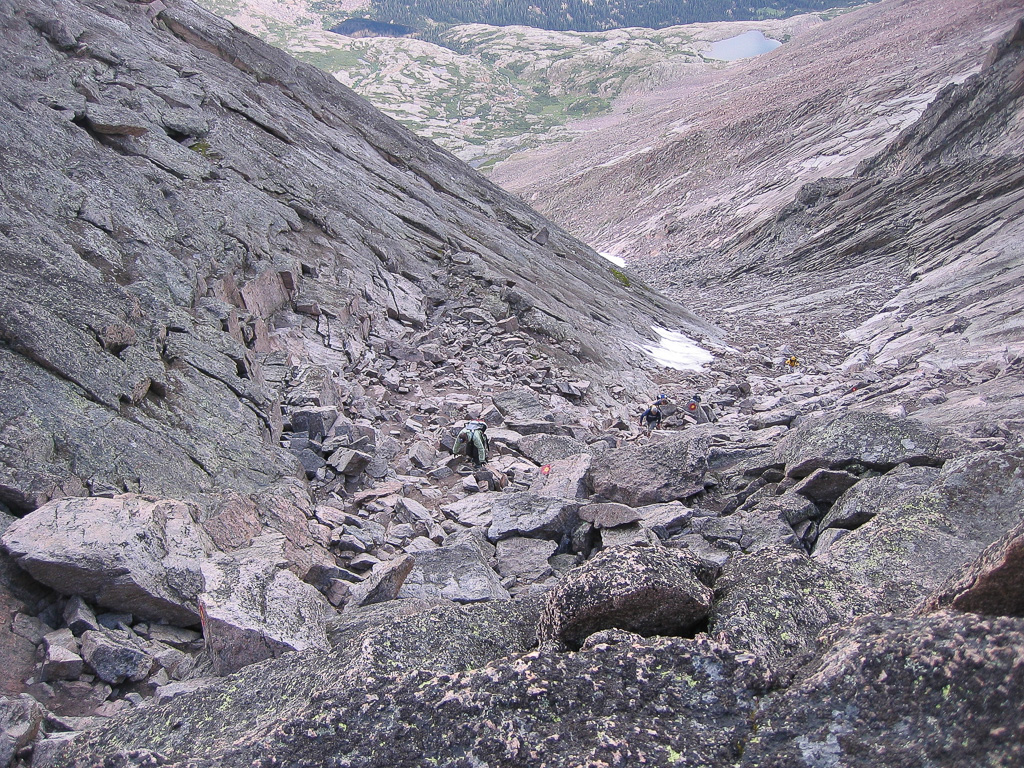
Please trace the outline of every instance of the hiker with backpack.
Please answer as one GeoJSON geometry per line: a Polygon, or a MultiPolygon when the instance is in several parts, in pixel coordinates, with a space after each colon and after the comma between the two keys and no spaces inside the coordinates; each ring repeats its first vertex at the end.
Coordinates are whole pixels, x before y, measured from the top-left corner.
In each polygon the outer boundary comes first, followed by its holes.
{"type": "Polygon", "coordinates": [[[473,461],[474,467],[479,469],[487,460],[488,440],[486,433],[487,423],[480,421],[469,421],[458,434],[453,449],[453,455],[465,455],[473,461]]]}
{"type": "Polygon", "coordinates": [[[685,413],[696,421],[697,424],[715,423],[719,420],[712,406],[702,403],[700,394],[695,394],[687,404],[685,413]]]}
{"type": "Polygon", "coordinates": [[[663,412],[663,406],[668,403],[666,394],[659,394],[658,398],[641,414],[639,422],[639,427],[642,432],[645,428],[648,435],[652,433],[654,429],[659,428],[664,415],[663,412]]]}

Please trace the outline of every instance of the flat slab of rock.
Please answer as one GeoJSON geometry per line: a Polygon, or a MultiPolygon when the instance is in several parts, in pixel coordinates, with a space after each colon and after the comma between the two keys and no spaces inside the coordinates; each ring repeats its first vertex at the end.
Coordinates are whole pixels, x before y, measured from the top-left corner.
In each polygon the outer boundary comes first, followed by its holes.
{"type": "Polygon", "coordinates": [[[470,603],[496,599],[507,600],[511,596],[501,584],[499,576],[486,562],[480,548],[470,543],[451,545],[416,554],[414,567],[406,579],[399,593],[398,598],[436,599],[441,598],[460,603],[470,603]]]}
{"type": "Polygon", "coordinates": [[[497,494],[485,493],[472,495],[448,504],[441,505],[441,510],[449,517],[464,525],[476,527],[489,527],[493,520],[493,514],[492,509],[494,502],[498,498],[497,494]]]}
{"type": "Polygon", "coordinates": [[[679,633],[703,620],[710,612],[713,591],[696,576],[701,568],[685,550],[656,549],[647,547],[618,547],[603,551],[579,567],[569,572],[548,595],[538,627],[538,637],[542,640],[556,640],[572,648],[579,648],[588,635],[603,629],[618,628],[644,635],[679,633]]]}
{"type": "Polygon", "coordinates": [[[693,515],[692,509],[679,502],[667,502],[669,503],[648,505],[636,509],[644,526],[650,529],[663,539],[675,534],[687,526],[693,515]]]}
{"type": "Polygon", "coordinates": [[[568,458],[588,451],[585,443],[568,436],[549,434],[534,434],[523,437],[519,442],[518,449],[525,456],[534,462],[541,465],[568,458]]]}
{"type": "Polygon", "coordinates": [[[780,442],[775,451],[776,460],[785,463],[787,475],[796,478],[806,477],[817,469],[841,469],[856,464],[875,469],[888,470],[902,463],[917,465],[934,465],[938,463],[941,434],[918,421],[875,413],[849,411],[837,416],[812,416],[798,422],[780,442]]]}
{"type": "Polygon", "coordinates": [[[540,496],[532,492],[502,493],[495,501],[492,508],[493,520],[487,531],[488,539],[493,542],[512,536],[530,536],[536,538],[546,538],[559,539],[575,525],[579,503],[573,498],[556,498],[540,496]]]}
{"type": "Polygon", "coordinates": [[[582,499],[588,495],[586,480],[592,461],[590,454],[580,454],[572,457],[551,462],[546,467],[546,471],[539,472],[529,487],[530,492],[537,495],[558,498],[573,498],[582,499]]]}
{"type": "Polygon", "coordinates": [[[314,647],[328,648],[325,626],[326,617],[334,612],[321,593],[279,566],[279,560],[268,557],[264,549],[254,552],[243,551],[232,555],[219,555],[204,562],[203,567],[206,588],[199,600],[204,634],[217,675],[227,675],[247,665],[291,651],[314,647]]]}
{"type": "Polygon", "coordinates": [[[589,522],[597,529],[610,528],[631,524],[640,520],[644,517],[639,511],[626,505],[613,502],[582,505],[578,512],[579,518],[584,521],[589,522]]]}
{"type": "Polygon", "coordinates": [[[513,537],[497,542],[496,553],[499,573],[504,577],[514,576],[519,581],[525,583],[538,581],[552,574],[553,569],[547,560],[555,553],[558,545],[555,541],[521,537],[513,537]]]}
{"type": "Polygon", "coordinates": [[[143,617],[186,626],[198,623],[196,600],[203,586],[200,564],[214,546],[197,521],[199,512],[193,504],[132,494],[110,498],[68,498],[47,504],[11,525],[2,538],[3,548],[37,580],[66,595],[80,595],[97,604],[143,617]]]}

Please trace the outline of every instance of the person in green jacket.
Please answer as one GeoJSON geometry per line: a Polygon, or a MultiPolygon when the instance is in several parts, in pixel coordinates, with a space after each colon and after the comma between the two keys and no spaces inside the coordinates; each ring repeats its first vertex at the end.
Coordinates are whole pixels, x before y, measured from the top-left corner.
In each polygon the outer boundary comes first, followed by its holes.
{"type": "Polygon", "coordinates": [[[476,468],[480,468],[487,460],[488,444],[486,433],[487,424],[481,421],[469,421],[459,433],[453,448],[453,455],[465,455],[472,460],[476,468]]]}

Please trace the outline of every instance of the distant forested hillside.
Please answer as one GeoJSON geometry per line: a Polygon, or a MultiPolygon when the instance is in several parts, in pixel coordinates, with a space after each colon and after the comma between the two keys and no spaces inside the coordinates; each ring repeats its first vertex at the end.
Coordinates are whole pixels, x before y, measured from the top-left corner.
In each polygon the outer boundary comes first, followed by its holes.
{"type": "Polygon", "coordinates": [[[755,20],[780,17],[799,13],[818,12],[864,4],[864,0],[371,0],[371,16],[380,21],[412,25],[427,28],[437,25],[480,23],[499,26],[524,25],[543,29],[589,32],[628,27],[660,28],[689,23],[728,20],[755,20]]]}

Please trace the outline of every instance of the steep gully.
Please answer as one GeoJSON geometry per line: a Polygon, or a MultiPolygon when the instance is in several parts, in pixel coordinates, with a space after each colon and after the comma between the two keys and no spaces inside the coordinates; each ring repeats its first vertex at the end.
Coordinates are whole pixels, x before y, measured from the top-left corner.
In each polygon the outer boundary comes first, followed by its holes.
{"type": "MultiPolygon", "coordinates": [[[[156,3],[65,3],[55,20],[43,6],[0,4],[10,64],[3,78],[7,212],[3,223],[3,503],[3,596],[13,618],[5,628],[4,760],[43,765],[567,765],[965,764],[981,755],[1008,765],[1020,759],[1020,610],[1022,466],[1019,419],[1013,417],[1014,360],[984,359],[944,380],[884,357],[782,373],[773,350],[719,351],[714,367],[695,373],[659,370],[640,350],[664,318],[713,346],[719,332],[634,281],[620,281],[583,245],[444,154],[402,131],[324,76],[298,65],[186,2],[156,3]],[[697,388],[721,411],[718,424],[693,425],[677,410],[651,438],[636,434],[637,406],[662,389],[681,402],[697,388]],[[485,471],[470,474],[448,455],[455,428],[469,417],[489,423],[493,455],[485,471]],[[950,413],[989,384],[1007,394],[968,423],[950,413]]],[[[951,154],[1015,145],[1019,27],[976,78],[948,92],[901,141],[852,180],[802,193],[796,206],[755,230],[729,260],[743,276],[781,260],[832,259],[827,248],[780,250],[771,245],[823,231],[844,204],[922,188],[935,199],[961,188],[930,172],[932,136],[951,154]],[[985,100],[997,106],[942,136],[943,116],[985,100]]]]}

